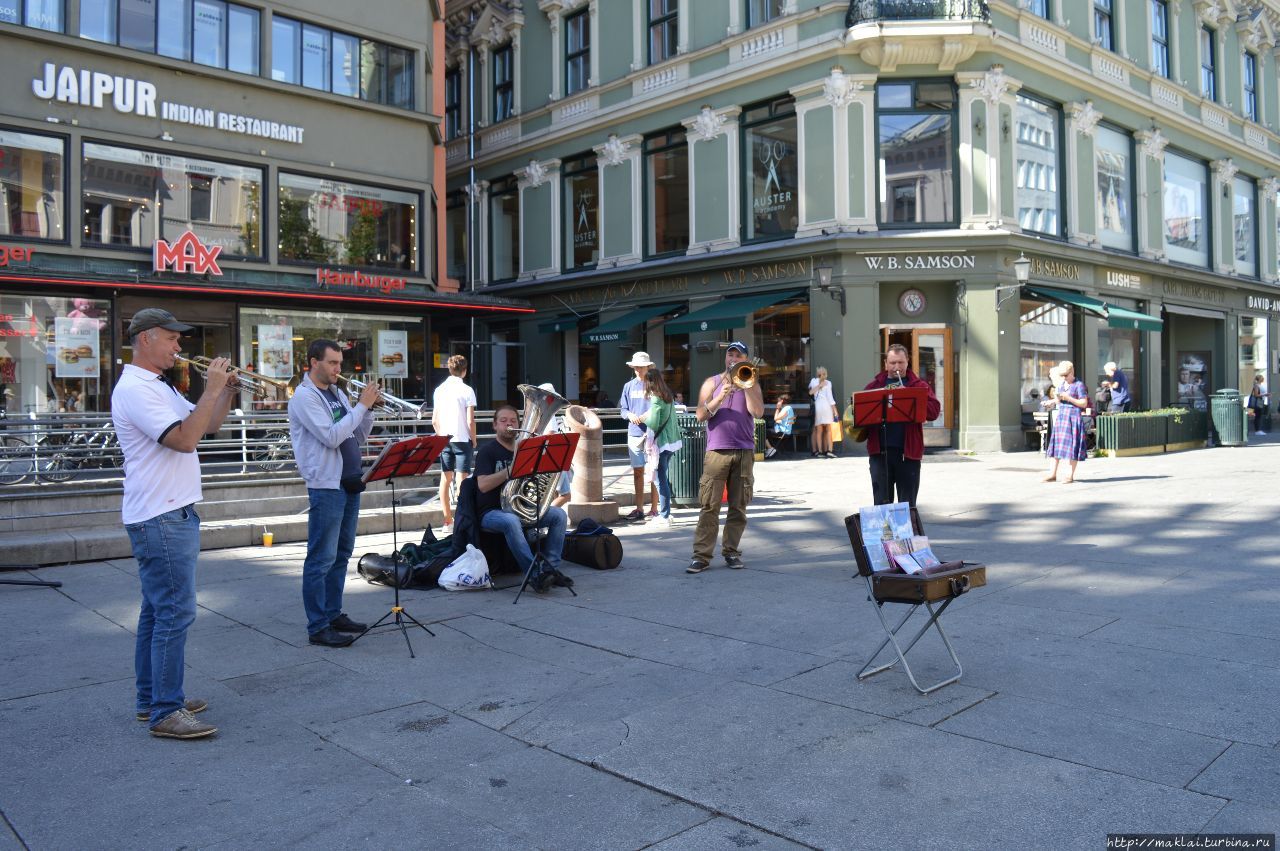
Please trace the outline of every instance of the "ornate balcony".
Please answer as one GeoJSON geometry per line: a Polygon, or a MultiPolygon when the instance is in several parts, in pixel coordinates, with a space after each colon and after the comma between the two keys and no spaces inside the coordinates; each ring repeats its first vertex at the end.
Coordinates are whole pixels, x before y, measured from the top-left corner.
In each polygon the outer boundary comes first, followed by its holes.
{"type": "Polygon", "coordinates": [[[851,0],[846,17],[846,27],[852,27],[863,23],[893,21],[962,20],[990,21],[987,0],[851,0]]]}

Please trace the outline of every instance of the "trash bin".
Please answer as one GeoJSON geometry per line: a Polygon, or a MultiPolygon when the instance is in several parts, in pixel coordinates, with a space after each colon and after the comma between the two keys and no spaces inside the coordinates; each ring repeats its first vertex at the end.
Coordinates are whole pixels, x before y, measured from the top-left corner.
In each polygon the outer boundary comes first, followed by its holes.
{"type": "Polygon", "coordinates": [[[1214,427],[1217,432],[1220,446],[1238,446],[1247,445],[1247,419],[1244,414],[1240,393],[1236,389],[1226,388],[1213,393],[1210,398],[1211,417],[1214,427]]]}
{"type": "Polygon", "coordinates": [[[677,506],[686,507],[699,505],[699,483],[702,474],[707,441],[706,424],[698,421],[694,413],[677,414],[677,422],[681,430],[682,446],[674,455],[669,463],[669,469],[673,501],[677,506]]]}

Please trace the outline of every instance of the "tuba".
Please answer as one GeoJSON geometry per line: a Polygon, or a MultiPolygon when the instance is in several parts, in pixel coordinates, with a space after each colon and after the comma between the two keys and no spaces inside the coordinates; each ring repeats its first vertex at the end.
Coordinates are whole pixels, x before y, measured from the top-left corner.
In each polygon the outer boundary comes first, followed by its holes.
{"type": "MultiPolygon", "coordinates": [[[[501,508],[518,516],[523,527],[532,527],[544,513],[558,492],[560,473],[548,474],[538,474],[504,483],[501,493],[501,508]]],[[[527,384],[522,384],[517,387],[525,399],[520,432],[535,437],[550,433],[557,413],[569,404],[568,400],[558,394],[527,384]]],[[[517,438],[516,445],[517,452],[521,441],[517,438]]]]}

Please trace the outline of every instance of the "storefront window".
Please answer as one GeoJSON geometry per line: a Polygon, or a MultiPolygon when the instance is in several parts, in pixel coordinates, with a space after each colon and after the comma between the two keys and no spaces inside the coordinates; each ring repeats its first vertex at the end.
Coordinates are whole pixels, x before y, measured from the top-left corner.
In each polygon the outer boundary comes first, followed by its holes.
{"type": "Polygon", "coordinates": [[[520,270],[520,228],[518,183],[513,176],[491,183],[489,199],[491,236],[490,282],[516,279],[520,270]]]}
{"type": "Polygon", "coordinates": [[[1213,391],[1212,380],[1212,352],[1205,350],[1181,350],[1177,351],[1178,377],[1176,391],[1176,400],[1179,405],[1190,407],[1196,410],[1204,411],[1208,410],[1208,399],[1213,391]]]}
{"type": "Polygon", "coordinates": [[[417,211],[419,196],[414,193],[298,175],[281,173],[279,177],[279,253],[281,260],[326,264],[331,263],[408,270],[417,270],[417,211]]]}
{"type": "MultiPolygon", "coordinates": [[[[364,380],[370,375],[382,382],[388,392],[400,398],[419,398],[426,374],[425,332],[423,319],[357,314],[341,311],[302,311],[250,307],[239,310],[240,342],[239,363],[252,364],[250,368],[270,378],[289,381],[295,388],[307,368],[306,351],[311,341],[321,338],[333,339],[344,349],[342,374],[364,380]]],[[[283,406],[282,402],[257,400],[259,406],[283,406]]]]}
{"type": "Polygon", "coordinates": [[[64,240],[64,140],[57,138],[0,130],[0,236],[37,239],[64,240]]]}
{"type": "Polygon", "coordinates": [[[684,132],[676,129],[644,140],[645,160],[647,235],[646,249],[649,257],[686,251],[690,236],[688,162],[688,148],[684,132]]]}
{"type": "Polygon", "coordinates": [[[111,370],[110,301],[85,298],[64,298],[0,294],[0,409],[7,417],[32,412],[41,414],[65,411],[106,411],[113,378],[111,370]]]}
{"type": "Polygon", "coordinates": [[[1166,150],[1164,161],[1164,247],[1169,260],[1204,267],[1209,266],[1209,241],[1206,216],[1207,204],[1207,167],[1202,163],[1166,150]]]}
{"type": "Polygon", "coordinates": [[[691,385],[689,348],[690,344],[690,334],[664,335],[663,368],[663,377],[673,394],[679,394],[686,405],[692,407],[689,400],[692,389],[691,385]]]}
{"type": "Polygon", "coordinates": [[[799,181],[798,172],[797,127],[793,99],[789,97],[744,110],[745,185],[747,210],[744,240],[783,238],[793,236],[798,226],[799,181]]]}
{"type": "MultiPolygon", "coordinates": [[[[25,0],[25,10],[24,21],[26,26],[57,32],[62,32],[64,28],[63,15],[63,5],[66,0],[25,0]]],[[[16,9],[3,9],[2,18],[6,20],[12,18],[16,23],[17,13],[16,9]]]]}
{"type": "Polygon", "coordinates": [[[207,246],[220,246],[227,256],[261,257],[261,198],[262,170],[255,168],[85,142],[82,168],[83,242],[132,247],[151,247],[157,237],[172,242],[189,229],[207,246]]]}
{"type": "MultiPolygon", "coordinates": [[[[1255,376],[1259,374],[1267,375],[1268,369],[1268,322],[1265,316],[1242,315],[1239,320],[1238,345],[1238,374],[1236,386],[1242,395],[1247,397],[1254,382],[1255,376]]],[[[1268,380],[1268,390],[1272,389],[1268,380]]]]}
{"type": "Polygon", "coordinates": [[[1236,176],[1233,181],[1233,232],[1235,267],[1239,274],[1253,277],[1257,275],[1256,202],[1256,189],[1253,179],[1236,176]]]}
{"type": "MultiPolygon", "coordinates": [[[[1129,410],[1142,410],[1144,378],[1142,374],[1141,345],[1141,331],[1134,329],[1125,329],[1110,327],[1106,319],[1094,319],[1098,342],[1098,354],[1090,390],[1096,393],[1100,382],[1107,379],[1103,365],[1114,361],[1127,378],[1130,397],[1129,410]]],[[[1132,311],[1143,312],[1141,305],[1132,300],[1108,297],[1107,302],[1132,311]]],[[[1081,380],[1090,381],[1090,376],[1080,376],[1081,380]]]]}
{"type": "Polygon", "coordinates": [[[753,355],[763,361],[758,378],[766,406],[773,404],[779,393],[788,392],[795,403],[802,404],[808,401],[807,389],[809,377],[810,306],[807,300],[778,304],[758,310],[751,319],[753,355]]]}
{"type": "Polygon", "coordinates": [[[1020,304],[1020,397],[1024,414],[1031,414],[1038,410],[1052,383],[1048,372],[1064,359],[1070,359],[1071,313],[1067,308],[1055,302],[1021,299],[1020,304]]]}
{"type": "Polygon", "coordinates": [[[468,207],[466,194],[461,191],[450,193],[446,198],[446,276],[460,282],[466,283],[468,279],[467,246],[467,215],[468,207]]]}
{"type": "Polygon", "coordinates": [[[562,231],[564,235],[564,258],[566,271],[595,265],[599,258],[599,234],[598,223],[599,201],[599,183],[596,157],[587,156],[565,162],[562,169],[564,192],[564,219],[562,231]]]}
{"type": "Polygon", "coordinates": [[[1017,165],[1015,200],[1018,209],[1019,223],[1023,230],[1057,236],[1061,234],[1061,195],[1058,188],[1057,173],[1060,154],[1059,144],[1061,121],[1061,109],[1020,94],[1016,98],[1015,118],[1016,130],[1016,161],[1017,165]]]}
{"type": "Polygon", "coordinates": [[[954,85],[945,81],[883,84],[877,87],[879,191],[879,222],[888,225],[927,224],[952,224],[955,220],[954,194],[955,190],[954,85]]]}
{"type": "Polygon", "coordinates": [[[1131,252],[1135,250],[1131,176],[1132,162],[1132,139],[1129,135],[1105,126],[1098,126],[1095,130],[1096,198],[1099,238],[1103,246],[1131,252]]]}

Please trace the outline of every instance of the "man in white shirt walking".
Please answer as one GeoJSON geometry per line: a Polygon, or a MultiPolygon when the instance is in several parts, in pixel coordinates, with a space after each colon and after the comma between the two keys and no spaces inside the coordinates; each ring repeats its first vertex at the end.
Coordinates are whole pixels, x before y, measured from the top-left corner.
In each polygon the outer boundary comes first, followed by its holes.
{"type": "Polygon", "coordinates": [[[453,516],[451,489],[455,473],[459,478],[459,484],[472,473],[476,444],[475,413],[476,397],[473,389],[464,382],[468,367],[467,359],[461,355],[453,355],[446,361],[450,375],[434,390],[431,420],[433,429],[437,435],[450,435],[450,443],[440,456],[442,471],[440,492],[443,514],[443,532],[451,531],[453,516]]]}
{"type": "Polygon", "coordinates": [[[196,616],[195,570],[200,550],[200,519],[194,507],[203,497],[196,446],[203,436],[218,430],[236,398],[226,357],[209,362],[203,393],[195,406],[181,396],[164,375],[181,351],[180,333],[192,330],[167,311],[149,307],[135,313],[126,332],[132,347],[132,362],[125,367],[112,393],[112,419],[124,457],[125,478],[122,517],[138,567],[142,598],[135,645],[136,719],[148,721],[153,736],[183,739],[201,738],[217,733],[217,728],[193,717],[208,706],[207,700],[186,698],[183,690],[185,637],[196,616]]]}

